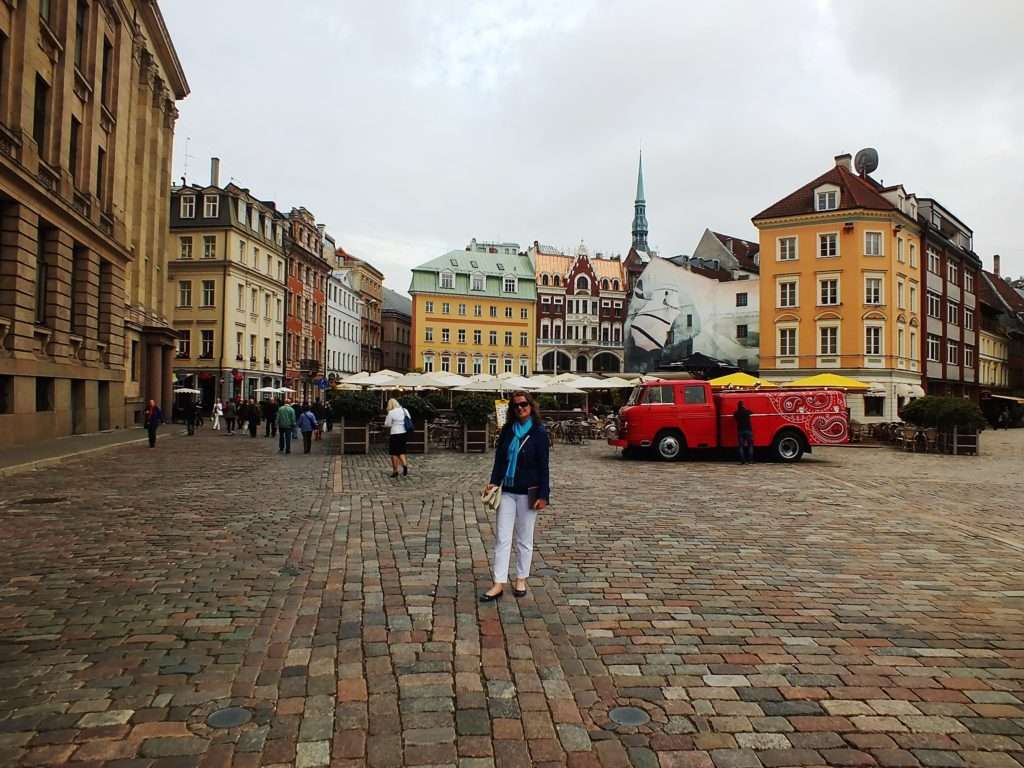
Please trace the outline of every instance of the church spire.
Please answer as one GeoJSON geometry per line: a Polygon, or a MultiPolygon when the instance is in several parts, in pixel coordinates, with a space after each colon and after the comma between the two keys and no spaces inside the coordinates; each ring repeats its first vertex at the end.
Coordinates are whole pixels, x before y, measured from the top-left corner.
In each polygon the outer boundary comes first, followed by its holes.
{"type": "Polygon", "coordinates": [[[646,206],[643,177],[642,160],[642,152],[641,150],[638,168],[636,195],[634,206],[634,216],[632,226],[632,246],[639,251],[648,251],[647,239],[648,227],[646,216],[646,206]]]}

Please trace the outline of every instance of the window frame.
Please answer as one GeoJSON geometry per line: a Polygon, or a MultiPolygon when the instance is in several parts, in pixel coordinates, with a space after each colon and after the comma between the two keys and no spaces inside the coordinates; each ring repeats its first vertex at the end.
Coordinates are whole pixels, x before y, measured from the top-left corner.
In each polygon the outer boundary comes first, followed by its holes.
{"type": "Polygon", "coordinates": [[[776,238],[776,261],[784,262],[795,261],[799,259],[799,238],[794,235],[787,235],[785,236],[780,236],[776,238]],[[788,243],[792,243],[792,255],[787,257],[787,250],[784,246],[788,243]]]}
{"type": "Polygon", "coordinates": [[[882,231],[872,230],[864,230],[864,255],[872,257],[880,257],[884,256],[884,234],[882,231]],[[872,252],[869,248],[869,236],[877,236],[878,247],[877,252],[872,252]]]}
{"type": "Polygon", "coordinates": [[[840,238],[838,230],[830,232],[825,232],[817,233],[817,258],[822,259],[831,259],[840,257],[840,238]],[[822,254],[822,246],[825,238],[834,238],[834,253],[826,254],[822,254]]]}

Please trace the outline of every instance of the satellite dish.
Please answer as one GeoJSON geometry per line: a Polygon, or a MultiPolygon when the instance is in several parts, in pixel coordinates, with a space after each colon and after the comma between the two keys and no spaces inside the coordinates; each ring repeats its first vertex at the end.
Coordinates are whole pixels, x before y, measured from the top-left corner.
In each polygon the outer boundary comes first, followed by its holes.
{"type": "Polygon", "coordinates": [[[854,166],[857,172],[861,175],[866,175],[871,173],[877,169],[879,161],[877,149],[871,148],[864,148],[857,153],[854,160],[854,166]]]}

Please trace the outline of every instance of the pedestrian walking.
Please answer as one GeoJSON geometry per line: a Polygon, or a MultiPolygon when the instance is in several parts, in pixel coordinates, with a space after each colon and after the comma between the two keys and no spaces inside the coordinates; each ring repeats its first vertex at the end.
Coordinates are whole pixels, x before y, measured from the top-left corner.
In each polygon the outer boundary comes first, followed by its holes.
{"type": "Polygon", "coordinates": [[[224,415],[228,434],[233,436],[235,428],[238,412],[236,403],[234,399],[229,399],[224,406],[224,415]]]}
{"type": "Polygon", "coordinates": [[[314,439],[318,441],[322,439],[322,426],[324,418],[324,410],[321,402],[319,400],[314,403],[312,408],[314,416],[316,417],[317,423],[317,427],[314,433],[314,439]]]}
{"type": "Polygon", "coordinates": [[[188,435],[194,435],[197,412],[196,404],[193,399],[188,399],[183,406],[183,415],[186,425],[188,435]]]}
{"type": "Polygon", "coordinates": [[[384,427],[389,430],[389,453],[393,470],[391,477],[396,479],[399,475],[398,467],[402,466],[403,475],[408,475],[407,445],[408,435],[406,420],[412,421],[407,411],[396,399],[391,398],[386,405],[387,413],[384,423],[384,427]]]}
{"type": "Polygon", "coordinates": [[[754,460],[754,444],[753,433],[751,423],[751,411],[746,408],[742,401],[738,401],[734,416],[736,424],[739,456],[741,464],[745,464],[754,460]]]}
{"type": "Polygon", "coordinates": [[[296,424],[296,418],[294,410],[289,401],[286,401],[277,411],[276,417],[277,423],[279,442],[279,453],[283,453],[290,454],[293,434],[293,430],[296,424]]]}
{"type": "Polygon", "coordinates": [[[485,496],[500,492],[493,559],[494,585],[479,598],[483,602],[490,602],[500,598],[509,579],[510,560],[514,541],[516,552],[516,582],[512,593],[517,597],[524,597],[532,559],[534,534],[537,512],[548,506],[550,493],[549,470],[549,438],[542,421],[539,406],[530,394],[516,390],[511,396],[505,424],[500,433],[490,480],[484,490],[485,496]]]}
{"type": "Polygon", "coordinates": [[[326,403],[324,410],[324,418],[325,428],[328,433],[332,432],[333,426],[333,411],[330,403],[326,403]]]}
{"type": "Polygon", "coordinates": [[[258,406],[254,400],[250,398],[248,402],[247,409],[248,430],[251,437],[255,438],[257,435],[257,431],[260,421],[260,411],[258,406]]]}
{"type": "Polygon", "coordinates": [[[265,398],[259,401],[259,408],[264,426],[264,437],[269,438],[271,434],[270,403],[271,402],[269,398],[265,398]]]}
{"type": "Polygon", "coordinates": [[[149,445],[150,449],[156,447],[157,433],[157,429],[163,421],[163,415],[161,410],[154,400],[150,399],[144,415],[144,425],[148,433],[149,445]]]}
{"type": "Polygon", "coordinates": [[[306,406],[306,408],[299,418],[298,422],[299,428],[302,434],[303,444],[303,453],[306,454],[310,453],[313,433],[318,428],[318,423],[312,407],[306,406]]]}
{"type": "Polygon", "coordinates": [[[270,437],[277,437],[277,428],[276,417],[277,411],[280,406],[279,402],[276,398],[272,398],[269,403],[267,420],[269,425],[270,437]]]}
{"type": "Polygon", "coordinates": [[[218,397],[213,406],[213,420],[212,429],[219,431],[221,428],[221,420],[223,416],[223,403],[218,397]]]}

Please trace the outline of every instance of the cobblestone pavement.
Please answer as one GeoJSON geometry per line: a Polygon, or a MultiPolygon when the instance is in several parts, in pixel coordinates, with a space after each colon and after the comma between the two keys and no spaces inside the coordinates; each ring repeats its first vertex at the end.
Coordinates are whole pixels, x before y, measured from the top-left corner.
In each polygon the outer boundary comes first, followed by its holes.
{"type": "Polygon", "coordinates": [[[491,457],[442,454],[413,458],[413,475],[393,482],[384,455],[337,458],[317,444],[313,455],[279,456],[269,440],[204,432],[196,437],[120,448],[2,479],[0,504],[0,766],[56,765],[167,768],[202,766],[580,766],[674,768],[839,765],[1024,766],[1024,537],[1020,497],[1024,431],[985,434],[982,458],[901,455],[890,449],[827,449],[795,466],[701,462],[625,462],[604,446],[558,447],[553,454],[553,505],[538,524],[536,566],[528,596],[481,606],[477,593],[487,585],[492,525],[477,496],[491,457]],[[237,728],[212,729],[206,716],[231,704],[246,707],[252,719],[237,728]],[[645,724],[618,726],[609,714],[620,705],[641,709],[645,724]]]}

